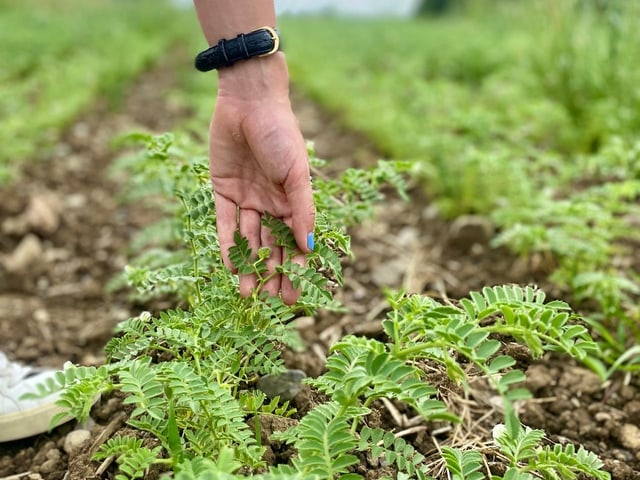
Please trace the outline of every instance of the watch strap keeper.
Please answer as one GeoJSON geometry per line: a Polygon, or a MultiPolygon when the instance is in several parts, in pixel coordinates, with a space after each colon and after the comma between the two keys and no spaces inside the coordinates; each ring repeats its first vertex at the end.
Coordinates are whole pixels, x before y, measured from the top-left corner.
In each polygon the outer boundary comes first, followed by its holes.
{"type": "Polygon", "coordinates": [[[206,72],[212,70],[231,66],[239,61],[257,57],[262,57],[270,55],[278,51],[280,47],[280,39],[278,31],[274,28],[270,27],[263,27],[248,33],[242,33],[231,39],[221,39],[218,43],[199,53],[195,59],[195,66],[199,71],[206,72]]]}

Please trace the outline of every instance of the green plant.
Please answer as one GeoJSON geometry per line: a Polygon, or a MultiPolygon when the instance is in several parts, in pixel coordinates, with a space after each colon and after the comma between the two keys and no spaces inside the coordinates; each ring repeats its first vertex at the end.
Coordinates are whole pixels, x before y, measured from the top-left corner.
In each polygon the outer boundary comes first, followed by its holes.
{"type": "Polygon", "coordinates": [[[606,472],[602,471],[603,463],[592,453],[582,448],[576,450],[573,444],[566,445],[540,446],[544,436],[544,431],[527,428],[517,423],[511,428],[507,428],[503,425],[497,425],[494,429],[494,439],[500,448],[500,451],[509,459],[509,466],[503,478],[507,480],[534,480],[534,474],[539,475],[543,478],[572,480],[578,478],[582,474],[598,480],[610,480],[610,475],[606,472]]]}
{"type": "MultiPolygon", "coordinates": [[[[295,446],[298,452],[292,466],[274,467],[273,472],[315,474],[323,478],[361,479],[347,468],[357,462],[357,458],[347,454],[358,446],[358,451],[367,452],[374,458],[382,457],[390,464],[395,464],[400,475],[409,478],[430,478],[423,456],[404,441],[383,430],[360,427],[364,424],[374,402],[383,398],[393,399],[408,405],[427,422],[436,420],[459,421],[437,397],[439,391],[425,382],[425,373],[419,365],[441,365],[453,381],[467,385],[470,370],[462,368],[461,357],[475,365],[490,381],[502,398],[507,424],[514,432],[514,437],[523,429],[512,408],[513,401],[529,398],[528,392],[517,385],[525,379],[523,372],[510,368],[516,363],[512,357],[498,353],[502,343],[490,336],[497,334],[510,336],[527,346],[536,358],[546,351],[560,351],[584,362],[598,351],[584,327],[573,323],[567,305],[559,301],[545,302],[545,294],[530,288],[505,286],[485,289],[460,302],[460,306],[443,305],[427,297],[398,295],[389,298],[392,310],[382,325],[389,340],[385,343],[377,340],[348,336],[332,346],[326,373],[307,382],[329,397],[329,401],[313,410],[296,426],[277,436],[295,446]]],[[[451,472],[459,478],[481,478],[479,453],[463,453],[449,447],[444,457],[451,472]]],[[[584,467],[584,453],[567,450],[564,454],[573,456],[558,478],[575,478],[570,475],[584,467]]],[[[544,473],[558,467],[548,454],[547,463],[532,464],[532,471],[544,473]]],[[[590,466],[597,471],[603,465],[594,463],[590,466]]],[[[604,479],[608,474],[600,472],[604,479]]]]}
{"type": "Polygon", "coordinates": [[[462,451],[449,447],[443,447],[442,452],[443,458],[445,459],[448,470],[451,472],[453,480],[479,480],[484,478],[483,473],[479,472],[482,466],[480,452],[472,451],[462,451]]]}
{"type": "Polygon", "coordinates": [[[445,218],[473,212],[491,217],[500,233],[492,245],[505,245],[524,258],[543,258],[551,280],[582,313],[601,346],[602,357],[592,367],[602,375],[638,370],[634,347],[640,342],[638,327],[638,278],[631,261],[639,240],[637,227],[639,187],[637,128],[640,122],[638,93],[640,54],[637,25],[638,4],[621,0],[598,2],[572,0],[525,2],[478,2],[438,19],[421,18],[401,23],[393,21],[356,22],[342,19],[297,19],[282,25],[286,35],[299,39],[288,50],[293,80],[350,127],[365,133],[387,157],[408,160],[430,199],[445,218]],[[331,68],[327,68],[326,48],[332,49],[331,68]],[[380,44],[388,53],[381,62],[378,53],[380,44]],[[408,46],[417,44],[425,46],[417,52],[408,46]],[[395,35],[400,27],[405,35],[395,35]]]}
{"type": "MultiPolygon", "coordinates": [[[[289,229],[268,214],[263,220],[287,254],[278,272],[286,275],[303,291],[298,304],[291,306],[257,291],[247,298],[239,297],[236,278],[223,266],[216,240],[214,209],[203,156],[188,154],[193,145],[188,142],[176,144],[171,136],[141,137],[151,149],[137,158],[142,167],[147,164],[159,194],[175,190],[176,204],[167,209],[179,218],[184,250],[176,257],[182,260],[150,270],[139,269],[130,277],[145,289],[166,291],[167,286],[183,300],[185,307],[162,311],[155,315],[145,312],[118,325],[118,335],[107,344],[108,363],[98,368],[69,366],[41,389],[42,393],[64,386],[60,404],[71,414],[85,420],[96,395],[121,390],[130,409],[127,423],[136,430],[149,432],[154,440],[148,445],[133,437],[114,437],[100,448],[95,459],[115,456],[120,466],[119,480],[141,478],[151,466],[172,470],[179,479],[234,479],[250,473],[265,479],[362,479],[353,469],[363,454],[386,464],[397,473],[396,478],[432,479],[426,457],[406,440],[385,429],[368,427],[367,419],[375,405],[385,398],[404,404],[425,421],[459,422],[439,396],[438,388],[426,382],[425,364],[441,369],[455,382],[468,386],[470,371],[461,364],[466,361],[489,380],[503,400],[508,426],[522,428],[510,404],[529,395],[517,385],[525,378],[511,357],[499,353],[501,344],[493,335],[508,335],[525,344],[536,357],[549,350],[564,352],[583,361],[597,350],[584,327],[575,324],[566,304],[557,301],[547,302],[541,291],[513,286],[487,288],[456,305],[443,305],[425,296],[397,294],[388,296],[391,309],[382,325],[387,338],[380,340],[348,336],[332,346],[324,374],[307,382],[327,397],[289,429],[270,437],[290,444],[297,451],[289,464],[270,465],[266,474],[259,417],[269,415],[295,418],[295,413],[286,403],[267,402],[264,394],[255,388],[258,378],[283,371],[279,350],[298,341],[286,322],[302,312],[311,313],[318,308],[341,308],[332,297],[328,282],[341,282],[340,255],[349,255],[349,236],[334,224],[363,218],[379,195],[375,192],[385,179],[403,185],[391,163],[383,163],[366,174],[351,170],[336,181],[325,180],[314,182],[320,206],[316,235],[318,246],[308,257],[305,267],[293,263],[295,243],[289,229]]],[[[239,233],[230,257],[240,272],[256,274],[259,286],[268,280],[267,251],[252,252],[239,233]]],[[[462,452],[452,446],[443,450],[443,459],[454,478],[478,479],[478,452],[462,452]]],[[[572,473],[583,464],[577,461],[566,468],[572,473]]]]}
{"type": "MultiPolygon", "coordinates": [[[[636,200],[640,195],[640,183],[635,179],[626,178],[616,163],[620,158],[628,159],[632,154],[620,156],[603,155],[602,159],[592,165],[600,175],[606,175],[606,180],[585,188],[567,198],[554,198],[551,194],[539,195],[521,207],[498,211],[493,216],[496,223],[503,229],[493,241],[494,245],[506,245],[522,255],[542,254],[553,260],[554,266],[551,278],[558,285],[572,292],[575,303],[591,304],[592,313],[583,315],[599,339],[604,363],[610,366],[616,364],[616,369],[635,368],[632,363],[625,366],[617,361],[622,354],[640,341],[640,331],[637,325],[637,297],[640,292],[637,283],[637,275],[631,268],[613,267],[618,258],[630,255],[634,245],[639,239],[637,228],[629,221],[639,213],[636,200]]],[[[593,363],[593,367],[603,376],[607,367],[593,363]]]]}
{"type": "Polygon", "coordinates": [[[112,456],[117,456],[118,460],[119,468],[122,473],[116,475],[116,480],[124,480],[140,478],[144,478],[145,472],[150,466],[159,461],[158,457],[162,446],[157,446],[152,449],[143,446],[143,441],[132,437],[116,437],[108,440],[94,457],[98,461],[112,456]]]}
{"type": "MultiPolygon", "coordinates": [[[[103,448],[101,455],[112,454],[120,447],[124,469],[133,478],[151,464],[165,464],[178,470],[180,463],[195,458],[217,456],[232,448],[235,459],[253,470],[262,466],[259,432],[252,432],[244,420],[247,415],[290,415],[285,408],[265,403],[264,393],[253,389],[247,392],[243,386],[254,385],[259,377],[283,371],[279,350],[286,344],[293,345],[297,339],[286,323],[300,312],[311,312],[320,307],[340,309],[328,289],[329,282],[342,282],[339,254],[349,254],[349,240],[342,227],[334,227],[335,220],[363,218],[371,209],[371,202],[382,197],[374,191],[387,177],[399,186],[403,183],[391,163],[385,163],[365,174],[349,171],[338,181],[320,180],[316,185],[318,203],[326,207],[318,213],[316,234],[317,248],[307,258],[306,266],[295,265],[290,259],[297,252],[291,232],[282,222],[267,215],[263,220],[288,253],[278,272],[288,275],[303,294],[295,306],[287,306],[277,297],[269,298],[257,289],[249,299],[239,297],[236,278],[223,266],[217,244],[213,198],[206,173],[206,157],[190,153],[196,146],[187,140],[177,145],[171,135],[137,135],[149,147],[137,156],[128,158],[124,163],[135,171],[134,181],[145,186],[145,193],[164,199],[165,209],[177,218],[179,227],[171,223],[172,232],[180,232],[184,246],[176,250],[172,240],[163,246],[165,253],[155,267],[142,266],[129,269],[128,279],[143,290],[155,294],[175,293],[187,307],[163,311],[154,316],[146,312],[119,325],[118,335],[107,344],[108,364],[98,369],[68,366],[57,378],[57,387],[65,386],[60,403],[78,418],[87,419],[93,398],[117,389],[126,394],[125,404],[133,406],[128,423],[135,428],[152,433],[161,447],[135,454],[137,443],[114,441],[103,448]],[[177,202],[167,203],[168,193],[175,193],[177,202]],[[159,458],[160,449],[169,458],[159,458]]],[[[260,286],[267,280],[265,264],[269,251],[251,252],[245,239],[238,235],[231,256],[240,271],[256,273],[260,286]]]]}

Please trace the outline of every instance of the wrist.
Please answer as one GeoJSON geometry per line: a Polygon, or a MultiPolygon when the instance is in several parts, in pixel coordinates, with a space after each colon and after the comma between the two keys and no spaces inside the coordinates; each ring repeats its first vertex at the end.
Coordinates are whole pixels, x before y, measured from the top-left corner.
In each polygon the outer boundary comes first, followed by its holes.
{"type": "Polygon", "coordinates": [[[277,52],[265,57],[253,58],[239,62],[231,66],[218,70],[218,96],[229,96],[241,100],[251,101],[276,96],[289,96],[289,76],[284,52],[277,52]]]}

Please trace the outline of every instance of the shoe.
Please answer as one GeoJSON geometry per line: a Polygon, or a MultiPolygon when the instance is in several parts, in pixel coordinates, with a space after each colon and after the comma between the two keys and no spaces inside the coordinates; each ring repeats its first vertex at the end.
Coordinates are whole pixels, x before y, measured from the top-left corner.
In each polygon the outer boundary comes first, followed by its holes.
{"type": "MultiPolygon", "coordinates": [[[[55,404],[59,397],[61,392],[57,392],[41,398],[24,400],[20,398],[27,393],[38,393],[37,385],[44,382],[55,375],[56,370],[34,368],[9,361],[4,353],[0,352],[0,442],[6,442],[30,437],[48,431],[53,417],[64,410],[55,404]]],[[[60,419],[56,426],[71,420],[71,417],[60,419]]]]}

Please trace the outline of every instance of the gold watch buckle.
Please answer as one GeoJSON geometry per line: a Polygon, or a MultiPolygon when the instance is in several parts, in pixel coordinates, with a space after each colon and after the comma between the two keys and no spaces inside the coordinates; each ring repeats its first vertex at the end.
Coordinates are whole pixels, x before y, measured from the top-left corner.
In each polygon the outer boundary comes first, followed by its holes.
{"type": "Polygon", "coordinates": [[[279,49],[280,44],[280,40],[278,32],[274,28],[267,26],[265,26],[257,30],[266,30],[270,34],[274,44],[273,48],[270,51],[257,56],[259,57],[265,57],[276,53],[279,49]]]}

